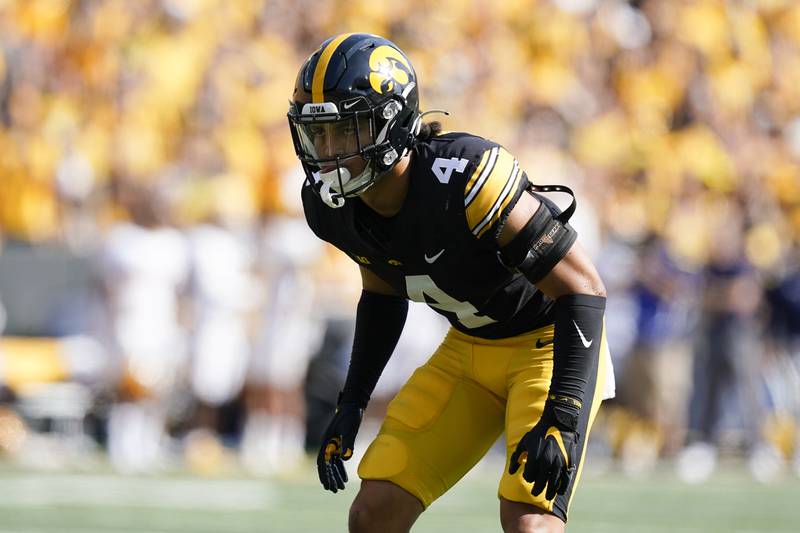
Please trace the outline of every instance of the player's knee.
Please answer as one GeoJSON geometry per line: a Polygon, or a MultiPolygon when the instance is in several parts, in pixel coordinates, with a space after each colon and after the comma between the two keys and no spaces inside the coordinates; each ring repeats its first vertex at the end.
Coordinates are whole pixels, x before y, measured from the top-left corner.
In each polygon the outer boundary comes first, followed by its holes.
{"type": "Polygon", "coordinates": [[[564,530],[564,523],[559,520],[552,520],[553,517],[548,518],[543,515],[523,515],[503,525],[504,532],[509,533],[562,533],[564,530]]]}
{"type": "Polygon", "coordinates": [[[557,517],[533,506],[516,502],[510,502],[506,500],[501,500],[501,522],[504,533],[563,533],[565,530],[565,523],[557,517]]]}
{"type": "Polygon", "coordinates": [[[383,509],[369,502],[358,501],[358,497],[350,507],[348,522],[349,533],[367,533],[377,530],[377,525],[381,522],[378,518],[381,514],[383,509]]]}
{"type": "Polygon", "coordinates": [[[376,532],[380,529],[385,530],[387,522],[394,522],[393,510],[390,502],[386,499],[372,497],[361,492],[356,498],[350,507],[348,523],[350,533],[367,533],[376,532]]]}
{"type": "Polygon", "coordinates": [[[395,532],[408,531],[416,519],[423,510],[422,505],[412,496],[393,484],[385,482],[365,482],[352,504],[350,508],[348,523],[350,533],[395,532]]]}

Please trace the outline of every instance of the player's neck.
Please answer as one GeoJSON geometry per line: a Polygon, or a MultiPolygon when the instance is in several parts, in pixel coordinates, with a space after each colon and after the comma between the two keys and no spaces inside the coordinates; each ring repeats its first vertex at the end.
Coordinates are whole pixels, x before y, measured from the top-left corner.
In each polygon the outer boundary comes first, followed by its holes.
{"type": "Polygon", "coordinates": [[[394,168],[386,175],[381,178],[376,184],[360,195],[361,200],[369,207],[383,217],[391,217],[395,215],[402,209],[408,190],[410,175],[410,155],[400,160],[394,168]]]}

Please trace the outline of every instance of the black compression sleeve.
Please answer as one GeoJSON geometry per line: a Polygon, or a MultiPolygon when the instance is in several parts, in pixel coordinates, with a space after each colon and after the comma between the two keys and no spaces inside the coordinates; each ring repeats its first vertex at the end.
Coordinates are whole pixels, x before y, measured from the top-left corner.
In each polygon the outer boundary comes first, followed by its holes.
{"type": "Polygon", "coordinates": [[[574,405],[579,408],[582,406],[588,383],[594,379],[592,373],[596,371],[602,339],[603,321],[606,298],[594,295],[578,294],[569,294],[557,299],[555,305],[554,362],[553,376],[548,399],[574,405]]]}
{"type": "Polygon", "coordinates": [[[345,384],[339,399],[339,403],[356,403],[360,408],[365,408],[381,374],[392,354],[403,329],[408,311],[408,301],[401,297],[378,294],[364,290],[361,295],[357,310],[354,340],[350,363],[345,384]]]}

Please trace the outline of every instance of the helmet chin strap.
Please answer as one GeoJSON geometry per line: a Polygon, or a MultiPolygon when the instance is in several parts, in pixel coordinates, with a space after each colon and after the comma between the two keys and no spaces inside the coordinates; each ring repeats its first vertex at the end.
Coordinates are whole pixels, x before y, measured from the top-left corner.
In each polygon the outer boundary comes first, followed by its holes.
{"type": "Polygon", "coordinates": [[[345,167],[339,167],[339,168],[319,174],[322,185],[320,191],[320,195],[323,200],[329,207],[336,208],[341,208],[344,204],[343,192],[339,188],[340,182],[342,187],[351,180],[351,172],[345,167]]]}
{"type": "Polygon", "coordinates": [[[349,183],[356,186],[352,188],[358,189],[361,186],[363,181],[370,176],[371,172],[368,165],[359,175],[353,178],[349,170],[345,167],[318,174],[321,185],[319,192],[321,198],[325,204],[332,208],[341,208],[344,204],[347,193],[347,184],[349,183]]]}
{"type": "Polygon", "coordinates": [[[344,198],[338,193],[332,190],[333,181],[327,180],[322,180],[322,185],[319,191],[319,195],[325,204],[332,208],[339,208],[343,206],[345,202],[344,198]]]}

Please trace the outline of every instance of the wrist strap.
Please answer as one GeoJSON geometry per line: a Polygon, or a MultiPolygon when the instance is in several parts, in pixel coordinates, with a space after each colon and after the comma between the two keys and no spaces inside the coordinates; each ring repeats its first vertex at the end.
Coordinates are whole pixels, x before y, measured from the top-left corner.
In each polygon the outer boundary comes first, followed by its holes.
{"type": "Polygon", "coordinates": [[[557,428],[561,430],[565,430],[573,432],[577,432],[580,410],[568,404],[563,404],[548,400],[545,405],[545,412],[550,412],[557,428]]]}
{"type": "Polygon", "coordinates": [[[578,400],[572,397],[553,394],[548,394],[548,401],[553,403],[562,405],[580,410],[582,407],[582,403],[578,400]]]}

